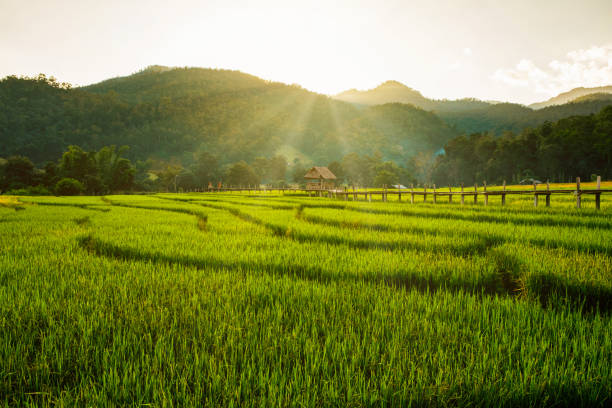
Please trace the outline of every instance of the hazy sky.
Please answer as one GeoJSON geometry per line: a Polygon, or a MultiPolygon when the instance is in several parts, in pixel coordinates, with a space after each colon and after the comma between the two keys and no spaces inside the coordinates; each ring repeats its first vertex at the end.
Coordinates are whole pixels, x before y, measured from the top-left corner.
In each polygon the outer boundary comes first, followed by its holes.
{"type": "Polygon", "coordinates": [[[149,65],[190,66],[236,69],[268,79],[301,85],[313,91],[332,94],[351,88],[369,89],[388,79],[397,80],[433,98],[472,97],[530,103],[579,86],[612,85],[612,0],[488,0],[363,1],[275,0],[237,1],[176,0],[172,1],[88,0],[0,0],[0,76],[47,74],[76,85],[90,84],[111,77],[131,74],[149,65]]]}

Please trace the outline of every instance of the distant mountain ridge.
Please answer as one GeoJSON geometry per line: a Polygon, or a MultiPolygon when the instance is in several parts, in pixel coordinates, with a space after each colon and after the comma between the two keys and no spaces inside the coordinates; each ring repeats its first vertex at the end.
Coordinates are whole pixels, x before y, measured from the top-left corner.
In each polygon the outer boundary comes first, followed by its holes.
{"type": "Polygon", "coordinates": [[[87,150],[96,150],[105,145],[130,145],[129,158],[145,160],[149,157],[181,161],[188,164],[196,152],[205,151],[215,155],[222,164],[283,154],[290,160],[298,157],[308,162],[326,164],[349,153],[372,154],[379,152],[386,158],[401,163],[421,151],[437,150],[459,133],[433,113],[405,104],[384,104],[361,109],[350,104],[308,91],[300,87],[267,81],[238,71],[196,68],[170,68],[153,66],[129,76],[114,78],[81,88],[59,89],[44,79],[23,79],[8,77],[0,81],[0,158],[18,154],[27,156],[37,163],[57,159],[69,144],[76,144],[87,150]]]}
{"type": "MultiPolygon", "coordinates": [[[[467,111],[499,104],[521,105],[513,103],[500,101],[484,101],[473,98],[463,98],[455,100],[444,99],[440,100],[430,99],[424,96],[418,91],[394,80],[389,80],[372,89],[364,90],[351,89],[332,96],[333,98],[358,105],[367,106],[388,103],[407,103],[428,110],[433,110],[439,112],[448,112],[467,111]]],[[[526,107],[533,109],[540,109],[551,106],[597,99],[608,99],[605,95],[612,94],[612,85],[591,88],[579,87],[560,94],[545,101],[531,104],[526,107]],[[598,95],[592,98],[586,98],[588,95],[598,95]]]]}
{"type": "Polygon", "coordinates": [[[485,107],[495,104],[472,98],[467,98],[455,100],[435,100],[424,97],[420,92],[397,81],[389,80],[374,88],[369,90],[361,91],[353,89],[337,94],[332,98],[359,105],[367,106],[388,103],[404,103],[413,105],[426,110],[443,111],[454,112],[464,110],[471,110],[485,107]]]}
{"type": "Polygon", "coordinates": [[[420,152],[440,150],[447,142],[462,133],[490,132],[498,136],[508,131],[518,133],[524,129],[570,116],[592,114],[612,103],[605,93],[586,95],[574,102],[535,110],[519,104],[486,102],[473,99],[449,100],[432,100],[396,81],[389,81],[370,91],[348,91],[338,95],[342,100],[311,92],[299,86],[268,81],[239,71],[215,69],[151,66],[129,76],[113,78],[86,87],[67,89],[41,75],[36,78],[5,77],[0,83],[0,158],[18,154],[27,156],[37,163],[57,159],[69,144],[76,144],[87,150],[96,150],[107,145],[130,145],[129,158],[143,160],[150,158],[179,161],[188,164],[198,152],[205,151],[215,155],[222,164],[282,154],[290,160],[297,158],[317,164],[338,160],[348,153],[371,154],[379,152],[386,158],[401,163],[420,152]]]}
{"type": "Polygon", "coordinates": [[[545,101],[532,104],[528,106],[533,109],[540,109],[555,105],[560,105],[572,102],[577,102],[586,96],[594,94],[612,94],[612,85],[606,86],[587,88],[581,87],[573,89],[567,92],[562,93],[545,101]]]}
{"type": "Polygon", "coordinates": [[[388,103],[405,103],[414,105],[426,109],[431,110],[433,105],[432,101],[424,96],[419,92],[397,81],[390,80],[383,83],[373,89],[362,91],[356,89],[352,89],[334,96],[332,98],[355,104],[364,105],[378,105],[388,103]]]}
{"type": "Polygon", "coordinates": [[[612,92],[612,86],[593,88],[578,88],[542,103],[526,106],[519,104],[506,102],[488,101],[467,98],[455,100],[437,100],[426,98],[419,92],[397,81],[387,81],[375,88],[365,91],[351,90],[332,96],[336,99],[362,106],[370,106],[385,103],[404,103],[413,105],[433,112],[461,132],[465,133],[490,132],[499,135],[506,131],[517,133],[527,127],[537,126],[547,121],[555,121],[568,116],[577,115],[586,115],[599,112],[602,108],[612,103],[612,95],[606,92],[612,92]],[[534,105],[539,108],[535,110],[534,105]]]}

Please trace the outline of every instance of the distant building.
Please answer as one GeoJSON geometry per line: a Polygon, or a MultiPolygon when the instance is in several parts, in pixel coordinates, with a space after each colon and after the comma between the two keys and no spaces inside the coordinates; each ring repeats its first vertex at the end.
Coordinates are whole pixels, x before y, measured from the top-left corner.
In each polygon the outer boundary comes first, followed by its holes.
{"type": "Polygon", "coordinates": [[[307,182],[306,187],[307,190],[330,190],[335,188],[335,184],[336,176],[326,167],[314,166],[305,174],[304,178],[309,181],[307,182]]]}

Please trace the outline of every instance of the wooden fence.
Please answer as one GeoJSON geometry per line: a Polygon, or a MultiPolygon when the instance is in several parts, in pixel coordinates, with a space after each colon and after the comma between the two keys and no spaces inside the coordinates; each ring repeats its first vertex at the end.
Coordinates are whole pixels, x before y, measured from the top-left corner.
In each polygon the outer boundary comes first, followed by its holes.
{"type": "Polygon", "coordinates": [[[325,196],[331,198],[357,201],[363,196],[363,200],[372,201],[374,196],[380,196],[382,202],[388,202],[388,195],[396,195],[400,202],[404,199],[409,199],[413,205],[417,196],[422,196],[425,203],[430,195],[435,205],[441,197],[448,197],[448,202],[453,203],[453,197],[459,197],[461,204],[465,204],[465,197],[473,197],[473,201],[476,205],[479,196],[483,197],[485,207],[489,202],[489,196],[501,196],[501,206],[506,204],[506,195],[532,195],[534,206],[537,207],[542,196],[545,201],[545,206],[551,207],[551,196],[555,194],[571,194],[575,196],[577,208],[581,208],[582,195],[589,194],[595,195],[595,206],[599,211],[601,204],[601,194],[612,193],[612,189],[601,189],[601,176],[597,176],[596,189],[582,189],[579,176],[576,180],[576,189],[551,189],[548,181],[543,188],[538,189],[538,185],[533,184],[533,189],[513,190],[507,190],[505,181],[501,190],[487,190],[486,181],[480,190],[476,183],[473,189],[465,189],[463,184],[458,191],[448,187],[448,191],[444,189],[437,189],[434,184],[432,189],[415,190],[413,186],[409,189],[398,189],[390,190],[384,187],[382,190],[358,191],[353,186],[352,190],[347,189],[319,190],[292,188],[214,188],[206,191],[211,192],[278,192],[283,194],[287,192],[304,192],[311,196],[315,195],[321,197],[325,196]]]}

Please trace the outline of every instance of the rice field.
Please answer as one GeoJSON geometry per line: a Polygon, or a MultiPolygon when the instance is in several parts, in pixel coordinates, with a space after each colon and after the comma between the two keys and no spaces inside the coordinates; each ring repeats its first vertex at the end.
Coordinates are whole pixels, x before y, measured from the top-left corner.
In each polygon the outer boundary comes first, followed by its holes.
{"type": "Polygon", "coordinates": [[[468,204],[345,201],[286,194],[192,194],[90,197],[0,197],[0,404],[7,406],[137,406],[340,406],[363,407],[410,406],[609,406],[612,393],[612,195],[602,195],[601,211],[594,211],[594,197],[583,197],[583,208],[577,211],[572,195],[553,196],[552,207],[533,207],[532,196],[508,196],[505,208],[492,197],[488,206],[468,204]]]}

